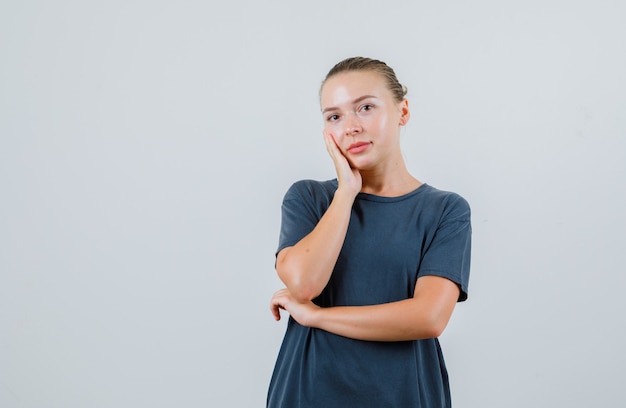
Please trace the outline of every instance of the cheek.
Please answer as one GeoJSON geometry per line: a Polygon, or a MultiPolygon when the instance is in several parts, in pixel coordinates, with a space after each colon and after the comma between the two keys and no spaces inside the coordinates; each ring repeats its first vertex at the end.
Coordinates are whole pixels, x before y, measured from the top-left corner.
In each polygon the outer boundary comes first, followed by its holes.
{"type": "Polygon", "coordinates": [[[332,135],[337,142],[342,138],[343,138],[343,131],[340,125],[331,123],[325,123],[323,131],[331,135],[332,135]]]}
{"type": "Polygon", "coordinates": [[[387,115],[381,115],[380,117],[376,118],[375,122],[375,126],[380,129],[384,129],[388,126],[389,120],[387,119],[389,119],[387,115]]]}
{"type": "Polygon", "coordinates": [[[344,141],[344,134],[341,132],[332,132],[329,134],[331,134],[335,142],[340,149],[344,141]]]}

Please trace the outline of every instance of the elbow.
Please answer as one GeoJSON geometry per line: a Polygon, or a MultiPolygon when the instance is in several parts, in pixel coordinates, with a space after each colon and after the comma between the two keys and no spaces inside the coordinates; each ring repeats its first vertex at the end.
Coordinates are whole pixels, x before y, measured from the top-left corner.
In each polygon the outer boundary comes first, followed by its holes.
{"type": "Polygon", "coordinates": [[[292,294],[292,295],[298,302],[303,303],[309,302],[316,298],[319,294],[309,289],[305,288],[296,288],[292,294]]]}
{"type": "Polygon", "coordinates": [[[446,325],[444,324],[438,323],[440,324],[435,324],[431,325],[429,329],[428,329],[430,337],[431,338],[436,338],[440,337],[443,333],[445,329],[446,325]]]}
{"type": "Polygon", "coordinates": [[[304,282],[300,279],[291,279],[288,283],[285,279],[283,281],[294,299],[300,303],[305,303],[311,301],[319,295],[312,287],[311,285],[304,282]]]}
{"type": "Polygon", "coordinates": [[[295,300],[301,303],[311,301],[321,293],[315,288],[313,284],[304,278],[306,274],[297,268],[289,267],[283,263],[277,265],[276,270],[280,279],[285,285],[295,300]]]}
{"type": "Polygon", "coordinates": [[[434,314],[425,319],[427,320],[423,322],[422,329],[422,338],[437,338],[441,336],[446,328],[448,323],[448,319],[442,317],[434,314]]]}

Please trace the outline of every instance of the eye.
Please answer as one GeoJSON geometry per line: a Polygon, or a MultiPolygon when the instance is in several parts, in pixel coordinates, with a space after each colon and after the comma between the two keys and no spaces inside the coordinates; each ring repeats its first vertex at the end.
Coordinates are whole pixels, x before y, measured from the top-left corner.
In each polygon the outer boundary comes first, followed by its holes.
{"type": "Polygon", "coordinates": [[[333,122],[339,119],[339,116],[336,114],[332,114],[327,117],[327,121],[332,122],[333,122]]]}
{"type": "Polygon", "coordinates": [[[361,111],[369,111],[375,107],[371,104],[366,104],[361,107],[361,111]]]}

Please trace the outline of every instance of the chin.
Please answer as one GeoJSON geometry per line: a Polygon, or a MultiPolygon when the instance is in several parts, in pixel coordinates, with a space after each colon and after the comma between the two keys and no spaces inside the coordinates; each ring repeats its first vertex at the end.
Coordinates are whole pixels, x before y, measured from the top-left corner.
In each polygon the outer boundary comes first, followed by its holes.
{"type": "Polygon", "coordinates": [[[365,171],[373,169],[375,167],[371,161],[369,160],[356,160],[358,161],[351,162],[351,167],[360,171],[365,171]]]}

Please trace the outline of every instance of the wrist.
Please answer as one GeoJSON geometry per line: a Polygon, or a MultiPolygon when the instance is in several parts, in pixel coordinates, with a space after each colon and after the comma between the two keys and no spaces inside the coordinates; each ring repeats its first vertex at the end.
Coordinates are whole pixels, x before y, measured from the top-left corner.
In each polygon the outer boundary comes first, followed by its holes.
{"type": "Polygon", "coordinates": [[[347,188],[342,188],[340,185],[335,192],[334,195],[334,199],[340,201],[345,201],[350,203],[350,207],[354,200],[359,191],[355,191],[347,188]]]}
{"type": "Polygon", "coordinates": [[[310,315],[310,320],[308,326],[314,328],[321,328],[321,323],[323,322],[324,308],[317,306],[316,306],[314,310],[310,315]]]}

